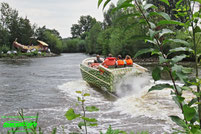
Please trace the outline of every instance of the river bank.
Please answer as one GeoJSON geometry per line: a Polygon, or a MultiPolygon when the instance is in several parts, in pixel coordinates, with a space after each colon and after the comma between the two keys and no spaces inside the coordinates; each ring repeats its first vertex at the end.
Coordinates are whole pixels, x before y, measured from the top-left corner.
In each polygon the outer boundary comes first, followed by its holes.
{"type": "Polygon", "coordinates": [[[43,52],[41,53],[20,53],[12,54],[14,53],[10,54],[1,54],[0,56],[0,60],[17,59],[21,59],[34,58],[51,57],[60,56],[57,54],[51,53],[47,53],[43,52]]]}

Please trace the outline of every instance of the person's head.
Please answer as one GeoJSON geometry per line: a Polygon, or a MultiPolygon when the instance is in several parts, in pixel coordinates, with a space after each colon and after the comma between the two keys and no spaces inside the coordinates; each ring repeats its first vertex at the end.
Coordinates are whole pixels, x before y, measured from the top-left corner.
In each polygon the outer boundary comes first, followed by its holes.
{"type": "Polygon", "coordinates": [[[132,58],[128,55],[126,55],[126,59],[130,59],[132,58]]]}
{"type": "Polygon", "coordinates": [[[100,55],[97,54],[96,57],[99,58],[100,58],[100,55]]]}
{"type": "Polygon", "coordinates": [[[108,53],[108,57],[112,57],[112,56],[111,52],[109,55],[108,53]]]}
{"type": "Polygon", "coordinates": [[[118,59],[122,59],[122,56],[120,55],[118,55],[118,59]]]}

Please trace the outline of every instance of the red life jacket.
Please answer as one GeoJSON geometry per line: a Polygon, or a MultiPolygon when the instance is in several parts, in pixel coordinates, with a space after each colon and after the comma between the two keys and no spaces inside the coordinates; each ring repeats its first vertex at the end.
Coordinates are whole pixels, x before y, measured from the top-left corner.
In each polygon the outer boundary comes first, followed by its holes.
{"type": "Polygon", "coordinates": [[[112,57],[108,57],[108,59],[107,57],[103,63],[103,66],[107,67],[111,66],[115,66],[115,64],[116,60],[115,62],[116,58],[112,57]]]}

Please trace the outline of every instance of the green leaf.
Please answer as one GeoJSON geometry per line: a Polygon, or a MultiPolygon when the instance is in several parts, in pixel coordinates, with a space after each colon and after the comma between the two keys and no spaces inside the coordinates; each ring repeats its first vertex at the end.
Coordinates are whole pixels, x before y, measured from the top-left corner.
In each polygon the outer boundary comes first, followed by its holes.
{"type": "Polygon", "coordinates": [[[86,93],[82,96],[90,96],[90,94],[86,93]]]}
{"type": "Polygon", "coordinates": [[[104,9],[111,0],[107,0],[104,4],[103,9],[104,11],[104,9]]]}
{"type": "Polygon", "coordinates": [[[196,26],[195,30],[193,31],[196,33],[197,33],[201,32],[201,30],[199,26],[196,26]]]}
{"type": "Polygon", "coordinates": [[[76,117],[80,117],[80,114],[75,114],[74,110],[72,108],[68,110],[65,115],[68,120],[72,120],[78,118],[76,117]]]}
{"type": "Polygon", "coordinates": [[[151,55],[156,55],[154,54],[161,56],[162,54],[159,50],[156,50],[152,51],[151,55]]]}
{"type": "Polygon", "coordinates": [[[178,9],[181,3],[182,1],[183,3],[183,0],[179,0],[176,4],[176,9],[178,9]]]}
{"type": "Polygon", "coordinates": [[[183,66],[182,71],[183,73],[188,74],[192,73],[193,69],[192,68],[184,67],[183,66]]]}
{"type": "Polygon", "coordinates": [[[98,7],[99,7],[103,0],[98,0],[98,7]]]}
{"type": "MultiPolygon", "coordinates": [[[[180,43],[188,46],[189,44],[189,43],[183,40],[179,39],[166,39],[168,40],[164,40],[164,44],[168,43],[169,42],[180,43]]],[[[190,50],[190,49],[189,48],[189,50],[190,50]]]]}
{"type": "Polygon", "coordinates": [[[135,6],[131,3],[127,1],[126,1],[121,4],[117,6],[116,10],[123,8],[133,7],[135,6]]]}
{"type": "Polygon", "coordinates": [[[169,7],[170,5],[168,0],[161,0],[159,1],[166,3],[169,7]]]}
{"type": "Polygon", "coordinates": [[[192,0],[198,2],[201,4],[201,0],[192,0]]]}
{"type": "Polygon", "coordinates": [[[163,56],[159,56],[159,62],[160,64],[169,62],[169,59],[165,59],[163,56]]]}
{"type": "Polygon", "coordinates": [[[83,100],[79,97],[77,97],[78,101],[81,102],[83,100]]]}
{"type": "Polygon", "coordinates": [[[155,44],[156,46],[157,42],[156,39],[152,40],[145,40],[145,42],[150,42],[148,43],[155,44]]]}
{"type": "Polygon", "coordinates": [[[197,102],[197,98],[193,98],[188,104],[188,106],[191,106],[197,102]]]}
{"type": "Polygon", "coordinates": [[[145,11],[146,10],[150,8],[157,8],[155,5],[151,4],[146,4],[144,7],[145,11]]]}
{"type": "Polygon", "coordinates": [[[90,112],[96,111],[100,111],[99,110],[97,107],[93,106],[86,106],[86,110],[90,112]]]}
{"type": "MultiPolygon", "coordinates": [[[[118,17],[115,21],[115,22],[119,22],[118,21],[126,19],[126,18],[138,16],[138,17],[142,15],[139,13],[130,13],[132,14],[128,14],[118,17]]],[[[133,23],[136,24],[140,24],[138,23],[133,23]]]]}
{"type": "Polygon", "coordinates": [[[167,20],[171,20],[170,16],[166,13],[162,12],[153,12],[149,13],[150,18],[152,16],[157,16],[155,15],[159,16],[163,16],[162,17],[167,20]]]}
{"type": "MultiPolygon", "coordinates": [[[[179,52],[181,51],[193,53],[194,51],[191,49],[187,47],[177,47],[179,48],[170,49],[169,51],[169,55],[170,53],[179,52]]],[[[178,40],[177,41],[178,43],[178,40]]],[[[186,42],[185,41],[185,43],[186,43],[186,42]]]]}
{"type": "Polygon", "coordinates": [[[179,126],[183,127],[184,128],[188,128],[184,121],[185,120],[183,120],[177,116],[170,116],[171,120],[177,124],[179,126]]]}
{"type": "Polygon", "coordinates": [[[184,26],[184,24],[178,21],[172,20],[162,20],[158,22],[157,26],[166,25],[171,25],[169,24],[173,25],[177,25],[184,26]]]}
{"type": "Polygon", "coordinates": [[[159,37],[161,37],[166,34],[174,34],[176,33],[169,29],[162,29],[162,31],[159,35],[159,37]]]}
{"type": "Polygon", "coordinates": [[[152,77],[154,80],[155,81],[160,80],[161,76],[161,68],[160,67],[156,67],[152,72],[152,77]]]}
{"type": "Polygon", "coordinates": [[[133,1],[131,0],[118,0],[117,5],[118,6],[120,6],[124,3],[129,3],[133,1]]]}
{"type": "Polygon", "coordinates": [[[187,121],[189,121],[195,116],[196,112],[197,111],[193,108],[188,106],[189,105],[184,105],[183,108],[184,112],[184,116],[187,121]]]}
{"type": "Polygon", "coordinates": [[[178,94],[177,96],[173,96],[172,98],[174,101],[179,107],[180,108],[181,108],[181,104],[180,106],[181,102],[178,97],[178,94]]]}
{"type": "Polygon", "coordinates": [[[182,55],[176,56],[170,60],[174,63],[176,63],[183,60],[183,59],[187,57],[187,55],[183,54],[182,55]]]}
{"type": "Polygon", "coordinates": [[[144,49],[140,50],[136,53],[134,57],[136,58],[137,57],[140,55],[147,53],[149,53],[155,50],[156,49],[151,48],[149,49],[144,49]]]}
{"type": "Polygon", "coordinates": [[[92,118],[82,117],[83,120],[90,122],[96,122],[98,121],[94,118],[92,118]]]}
{"type": "Polygon", "coordinates": [[[76,93],[81,94],[83,93],[80,91],[76,91],[76,93]]]}
{"type": "Polygon", "coordinates": [[[91,123],[88,125],[93,127],[94,126],[98,126],[98,124],[96,123],[91,123]]]}
{"type": "Polygon", "coordinates": [[[171,85],[167,84],[158,84],[156,85],[151,87],[148,92],[155,90],[161,90],[165,88],[173,88],[171,85]]]}
{"type": "Polygon", "coordinates": [[[81,130],[83,125],[84,127],[85,125],[85,123],[83,122],[79,122],[78,126],[81,130]]]}
{"type": "Polygon", "coordinates": [[[152,29],[156,28],[156,25],[154,23],[150,22],[149,23],[152,29]]]}

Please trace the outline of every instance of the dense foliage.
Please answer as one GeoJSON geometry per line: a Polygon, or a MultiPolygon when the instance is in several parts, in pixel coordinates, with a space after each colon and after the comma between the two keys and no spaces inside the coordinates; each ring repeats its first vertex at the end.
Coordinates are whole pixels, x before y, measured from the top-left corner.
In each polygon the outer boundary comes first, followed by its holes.
{"type": "Polygon", "coordinates": [[[37,40],[41,40],[47,42],[50,46],[51,51],[58,54],[62,51],[62,43],[61,38],[58,31],[54,30],[47,29],[45,26],[41,28],[37,28],[36,25],[32,25],[27,17],[26,18],[20,17],[17,10],[13,9],[6,3],[0,3],[0,53],[1,55],[3,51],[5,53],[10,50],[14,50],[13,45],[12,45],[16,38],[19,43],[26,45],[30,45],[34,44],[37,45],[36,39],[37,40]]]}
{"type": "MultiPolygon", "coordinates": [[[[157,12],[162,8],[158,5],[151,4],[144,0],[119,0],[119,4],[116,9],[117,10],[134,8],[137,9],[137,18],[141,18],[141,21],[146,23],[147,28],[149,37],[145,41],[150,43],[153,48],[141,50],[137,52],[135,56],[150,52],[154,55],[158,55],[159,61],[160,66],[158,66],[153,70],[152,75],[153,79],[156,81],[161,79],[161,73],[166,72],[171,80],[173,84],[157,84],[153,86],[149,89],[149,92],[156,90],[161,90],[165,88],[171,89],[171,94],[173,99],[180,109],[183,116],[171,115],[170,118],[179,126],[183,128],[182,130],[176,129],[175,133],[201,134],[201,92],[200,88],[201,80],[199,73],[198,67],[200,66],[200,61],[198,60],[201,54],[199,49],[199,45],[201,36],[201,29],[199,25],[199,22],[201,10],[200,6],[201,2],[200,0],[183,0],[175,1],[175,6],[170,7],[171,3],[167,0],[160,0],[164,4],[177,12],[169,14],[165,12],[157,12]],[[195,70],[194,77],[190,78],[187,75],[193,73],[193,68],[187,68],[177,63],[187,57],[192,57],[194,61],[194,66],[195,70]],[[179,47],[168,50],[170,51],[165,51],[165,47],[171,42],[175,44],[179,43],[181,45],[179,47]],[[177,35],[178,27],[182,30],[184,34],[188,34],[188,38],[179,39],[179,36],[177,35]],[[182,94],[187,91],[191,96],[190,101],[182,94]],[[171,15],[173,15],[177,18],[181,17],[186,19],[185,21],[172,18],[171,15]],[[175,80],[179,80],[183,85],[178,85],[175,80]],[[199,5],[199,8],[196,10],[194,5],[199,5]]],[[[103,8],[112,0],[99,0],[98,5],[104,2],[103,8]]]]}

